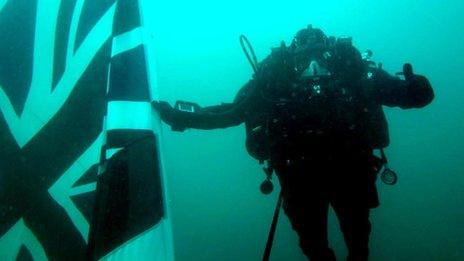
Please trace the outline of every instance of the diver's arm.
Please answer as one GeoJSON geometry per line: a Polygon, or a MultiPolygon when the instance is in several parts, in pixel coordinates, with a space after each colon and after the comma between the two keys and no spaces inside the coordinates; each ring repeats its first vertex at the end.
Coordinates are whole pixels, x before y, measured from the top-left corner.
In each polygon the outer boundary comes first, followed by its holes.
{"type": "Polygon", "coordinates": [[[248,95],[243,93],[250,88],[250,84],[246,84],[239,92],[233,103],[223,103],[220,105],[206,107],[202,108],[200,107],[194,112],[186,112],[173,108],[166,102],[152,102],[152,106],[159,112],[162,120],[171,126],[173,131],[183,131],[188,128],[207,130],[230,127],[238,125],[244,121],[244,111],[246,95],[248,95]]]}
{"type": "Polygon", "coordinates": [[[244,121],[234,109],[234,104],[224,104],[202,108],[196,112],[186,112],[173,108],[166,102],[152,102],[152,106],[159,112],[162,120],[166,123],[171,126],[173,131],[183,131],[188,128],[208,130],[212,129],[225,128],[238,125],[244,121]]]}
{"type": "Polygon", "coordinates": [[[391,107],[399,107],[404,109],[413,108],[420,108],[430,104],[434,97],[434,93],[430,83],[426,77],[413,74],[412,67],[410,64],[405,64],[403,70],[405,80],[390,75],[385,71],[381,69],[375,70],[372,77],[375,87],[374,97],[383,105],[391,107]]]}

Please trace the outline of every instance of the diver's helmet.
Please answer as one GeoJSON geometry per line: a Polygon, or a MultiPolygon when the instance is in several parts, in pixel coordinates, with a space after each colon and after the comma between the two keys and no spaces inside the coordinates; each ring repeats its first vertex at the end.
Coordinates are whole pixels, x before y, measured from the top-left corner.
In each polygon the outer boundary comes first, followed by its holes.
{"type": "Polygon", "coordinates": [[[297,32],[292,42],[292,49],[296,52],[308,52],[310,53],[315,52],[322,51],[326,48],[327,44],[327,37],[322,30],[312,27],[312,25],[308,25],[307,28],[302,29],[297,32]]]}

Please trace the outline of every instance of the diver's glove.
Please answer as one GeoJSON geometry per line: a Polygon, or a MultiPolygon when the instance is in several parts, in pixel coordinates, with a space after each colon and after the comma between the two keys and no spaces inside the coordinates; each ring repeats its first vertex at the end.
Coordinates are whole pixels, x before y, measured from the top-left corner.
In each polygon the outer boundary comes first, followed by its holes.
{"type": "Polygon", "coordinates": [[[182,120],[182,112],[178,111],[178,110],[173,108],[168,102],[164,101],[152,101],[151,104],[152,106],[160,115],[161,120],[167,124],[170,125],[172,130],[175,131],[183,131],[187,128],[181,124],[182,120]]]}
{"type": "Polygon", "coordinates": [[[434,97],[434,93],[431,85],[429,81],[425,76],[414,74],[412,66],[410,63],[405,63],[403,66],[403,74],[404,78],[408,85],[408,92],[410,97],[414,97],[414,99],[417,103],[417,107],[423,107],[428,104],[432,101],[434,97]]]}

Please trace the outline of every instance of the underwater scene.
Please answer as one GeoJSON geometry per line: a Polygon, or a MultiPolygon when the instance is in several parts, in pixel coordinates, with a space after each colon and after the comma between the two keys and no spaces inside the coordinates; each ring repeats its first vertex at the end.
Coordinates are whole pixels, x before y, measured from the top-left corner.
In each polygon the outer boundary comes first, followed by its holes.
{"type": "Polygon", "coordinates": [[[172,260],[227,261],[244,260],[453,261],[464,260],[464,135],[464,79],[462,71],[464,67],[464,2],[455,0],[377,1],[252,1],[53,0],[0,0],[0,260],[172,260]]]}

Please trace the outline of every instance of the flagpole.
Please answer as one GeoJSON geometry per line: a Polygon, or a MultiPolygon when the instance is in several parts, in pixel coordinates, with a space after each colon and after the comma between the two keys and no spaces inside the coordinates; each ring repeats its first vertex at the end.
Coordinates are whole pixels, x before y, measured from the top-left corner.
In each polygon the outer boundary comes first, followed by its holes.
{"type": "MultiPolygon", "coordinates": [[[[165,169],[165,160],[162,151],[164,151],[163,147],[162,130],[161,120],[157,112],[156,113],[153,109],[151,115],[153,129],[158,147],[157,153],[160,170],[160,175],[163,193],[164,221],[164,228],[166,244],[166,260],[168,261],[175,260],[172,226],[171,221],[171,211],[169,203],[169,190],[168,181],[165,169]]],[[[155,45],[155,39],[152,33],[154,26],[150,19],[149,13],[143,11],[153,9],[151,0],[139,0],[141,22],[143,30],[142,30],[147,74],[151,100],[160,100],[158,88],[156,65],[156,59],[154,51],[155,45]]]]}

